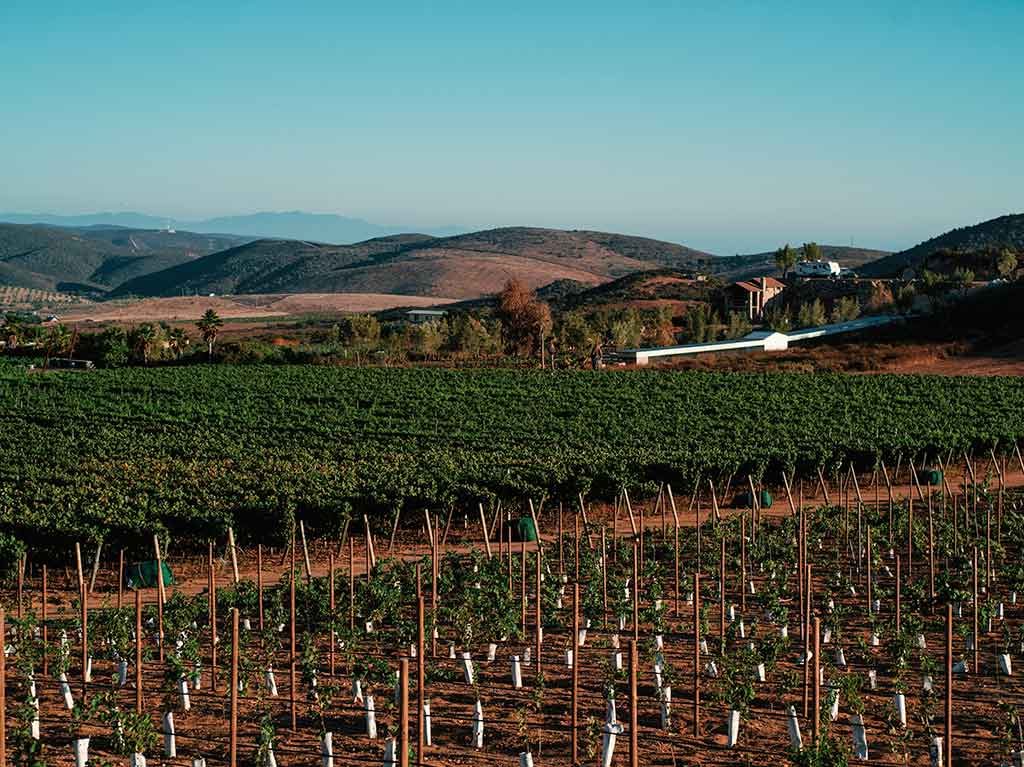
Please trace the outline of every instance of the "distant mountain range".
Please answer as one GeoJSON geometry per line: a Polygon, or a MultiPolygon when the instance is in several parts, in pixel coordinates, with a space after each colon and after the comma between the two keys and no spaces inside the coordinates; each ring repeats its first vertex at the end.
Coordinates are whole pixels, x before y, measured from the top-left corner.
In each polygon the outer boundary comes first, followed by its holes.
{"type": "MultiPolygon", "coordinates": [[[[20,224],[42,224],[65,227],[118,226],[136,229],[162,229],[169,227],[199,233],[227,233],[252,238],[274,238],[308,240],[316,242],[351,244],[373,238],[411,231],[413,227],[376,225],[358,218],[353,218],[332,214],[322,214],[294,211],[290,212],[265,212],[188,221],[133,212],[106,212],[68,216],[44,213],[34,214],[0,213],[0,222],[20,224]]],[[[459,233],[456,227],[428,228],[427,233],[437,236],[445,236],[459,233]]]]}

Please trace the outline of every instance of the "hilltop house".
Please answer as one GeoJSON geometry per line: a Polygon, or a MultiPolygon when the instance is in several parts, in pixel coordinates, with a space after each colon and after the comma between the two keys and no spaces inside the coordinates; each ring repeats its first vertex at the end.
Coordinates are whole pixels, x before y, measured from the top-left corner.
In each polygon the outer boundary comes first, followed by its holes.
{"type": "Polygon", "coordinates": [[[753,322],[762,320],[768,304],[774,299],[785,289],[785,285],[780,281],[771,277],[760,277],[747,281],[738,281],[724,288],[726,314],[734,312],[741,314],[753,322]]]}

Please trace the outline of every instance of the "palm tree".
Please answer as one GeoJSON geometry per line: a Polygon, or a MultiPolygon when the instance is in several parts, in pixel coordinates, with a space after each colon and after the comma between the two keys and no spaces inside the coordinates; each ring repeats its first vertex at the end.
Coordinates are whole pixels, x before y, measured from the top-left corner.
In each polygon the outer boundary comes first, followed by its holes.
{"type": "Polygon", "coordinates": [[[225,324],[213,308],[206,310],[206,311],[201,319],[195,323],[203,339],[208,345],[208,359],[212,360],[212,349],[220,329],[225,324]]]}
{"type": "Polygon", "coordinates": [[[176,359],[180,359],[183,353],[184,349],[189,343],[189,339],[187,334],[183,328],[170,328],[167,332],[168,344],[176,359]]]}
{"type": "Polygon", "coordinates": [[[148,365],[150,353],[159,338],[159,333],[156,327],[150,323],[145,323],[132,330],[129,335],[129,343],[133,351],[142,358],[144,365],[148,365]]]}

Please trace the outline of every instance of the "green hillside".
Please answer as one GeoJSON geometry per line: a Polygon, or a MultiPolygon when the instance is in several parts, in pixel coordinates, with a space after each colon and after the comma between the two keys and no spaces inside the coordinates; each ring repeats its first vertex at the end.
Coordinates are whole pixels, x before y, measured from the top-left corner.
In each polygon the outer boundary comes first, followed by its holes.
{"type": "Polygon", "coordinates": [[[1006,248],[1016,251],[1024,251],[1024,214],[1005,215],[975,225],[954,229],[910,248],[874,262],[862,269],[864,276],[900,276],[905,269],[920,269],[929,258],[938,254],[945,254],[995,251],[1006,248]]]}
{"type": "Polygon", "coordinates": [[[242,238],[227,235],[203,235],[184,232],[127,229],[119,227],[89,227],[72,229],[40,225],[0,224],[0,284],[49,290],[79,288],[101,293],[127,280],[201,257],[238,243],[242,238]]]}

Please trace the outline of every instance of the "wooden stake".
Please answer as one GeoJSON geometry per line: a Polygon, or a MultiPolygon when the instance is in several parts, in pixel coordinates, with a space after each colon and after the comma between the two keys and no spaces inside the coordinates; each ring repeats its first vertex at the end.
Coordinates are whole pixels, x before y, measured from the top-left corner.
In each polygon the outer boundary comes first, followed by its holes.
{"type": "Polygon", "coordinates": [[[580,620],[579,600],[580,596],[578,580],[574,584],[573,596],[574,604],[572,649],[573,653],[571,703],[571,764],[578,764],[579,759],[578,744],[578,708],[579,686],[580,647],[579,642],[580,620]]]}
{"type": "Polygon", "coordinates": [[[75,544],[75,549],[77,581],[78,590],[80,594],[84,591],[84,580],[82,563],[81,550],[81,545],[77,541],[75,544]]]}
{"type": "Polygon", "coordinates": [[[526,562],[527,558],[526,547],[526,542],[521,542],[521,570],[520,574],[521,608],[521,627],[523,635],[526,636],[527,620],[527,608],[528,604],[527,595],[527,573],[526,562]]]}
{"type": "Polygon", "coordinates": [[[811,632],[811,619],[813,611],[812,602],[812,565],[807,564],[805,576],[806,606],[806,612],[802,618],[804,626],[804,648],[805,652],[804,659],[803,713],[805,720],[809,715],[809,692],[810,658],[812,645],[811,632]]]}
{"type": "Polygon", "coordinates": [[[815,617],[813,622],[814,640],[813,702],[813,740],[814,746],[817,750],[819,740],[820,726],[820,618],[815,617]]]}
{"type": "MultiPolygon", "coordinates": [[[[229,734],[229,767],[237,767],[238,708],[239,682],[239,613],[237,608],[232,608],[232,641],[230,707],[229,734]]],[[[291,694],[294,701],[294,689],[291,694]]]]}
{"type": "Polygon", "coordinates": [[[952,766],[952,722],[953,678],[952,663],[953,653],[952,649],[953,635],[953,624],[952,603],[946,603],[946,637],[945,660],[946,687],[945,691],[944,740],[943,746],[945,751],[944,765],[952,766]]]}
{"type": "Polygon", "coordinates": [[[261,633],[264,629],[264,611],[263,566],[262,545],[257,543],[257,572],[258,612],[258,626],[261,633]]]}
{"type": "Polygon", "coordinates": [[[143,660],[142,601],[141,588],[136,588],[135,593],[135,683],[136,690],[135,709],[137,714],[142,714],[144,697],[142,668],[143,660]]]}
{"type": "Polygon", "coordinates": [[[564,575],[564,532],[563,511],[560,504],[558,511],[557,519],[558,553],[558,568],[559,576],[564,575]]]}
{"type": "Polygon", "coordinates": [[[867,614],[871,615],[873,611],[873,604],[872,593],[873,589],[872,572],[872,529],[869,524],[866,531],[866,576],[867,614]]]}
{"type": "MultiPolygon", "coordinates": [[[[332,679],[335,675],[336,669],[335,657],[336,639],[336,629],[335,625],[336,617],[335,569],[335,556],[332,548],[328,554],[328,592],[330,620],[329,629],[329,672],[332,679]]],[[[419,575],[419,567],[417,564],[417,575],[419,575]]]]}
{"type": "Polygon", "coordinates": [[[741,608],[741,612],[745,612],[746,606],[746,546],[745,542],[746,538],[746,512],[741,514],[741,608]]]}
{"type": "Polygon", "coordinates": [[[796,516],[797,510],[794,504],[790,483],[786,475],[785,471],[783,471],[782,476],[789,506],[793,515],[796,516]]]}
{"type": "Polygon", "coordinates": [[[431,519],[430,512],[424,508],[424,514],[427,532],[432,552],[436,545],[435,540],[435,536],[431,519]]]}
{"type": "Polygon", "coordinates": [[[95,584],[98,574],[103,543],[102,544],[102,539],[97,545],[95,552],[89,587],[89,593],[92,594],[95,588],[95,584]]]}
{"type": "Polygon", "coordinates": [[[17,599],[16,610],[17,618],[19,622],[23,619],[23,606],[24,600],[23,596],[27,554],[23,553],[18,557],[17,572],[17,580],[16,595],[17,599]]]}
{"type": "Polygon", "coordinates": [[[348,571],[349,589],[349,626],[350,632],[354,632],[354,621],[355,613],[354,609],[355,587],[354,558],[354,539],[350,537],[348,542],[349,546],[348,571]]]}
{"type": "Polygon", "coordinates": [[[901,611],[901,556],[897,554],[895,557],[895,629],[897,633],[902,630],[901,611]]]}
{"type": "Polygon", "coordinates": [[[666,486],[673,517],[674,543],[673,542],[674,556],[674,587],[675,595],[674,614],[678,616],[680,612],[680,561],[679,518],[676,507],[670,484],[666,486]]]}
{"type": "Polygon", "coordinates": [[[155,533],[153,538],[157,567],[157,596],[158,618],[158,650],[160,663],[164,662],[164,644],[163,615],[163,606],[165,602],[165,595],[163,577],[163,567],[162,558],[158,536],[155,533]]]}
{"type": "Polygon", "coordinates": [[[825,503],[828,507],[832,505],[826,482],[821,468],[819,465],[817,472],[825,503]]]}
{"type": "Polygon", "coordinates": [[[978,576],[978,551],[975,545],[972,554],[973,578],[973,673],[980,676],[981,671],[979,664],[979,647],[980,643],[979,632],[979,599],[978,576]]]}
{"type": "Polygon", "coordinates": [[[124,575],[124,567],[125,563],[124,550],[122,547],[119,552],[118,586],[117,609],[119,610],[123,607],[124,575]]]}
{"type": "Polygon", "coordinates": [[[629,754],[631,767],[639,767],[638,724],[638,689],[637,676],[638,672],[637,641],[634,639],[629,641],[629,682],[630,704],[630,745],[629,754]]]}
{"type": "Polygon", "coordinates": [[[424,597],[420,596],[417,601],[417,741],[416,760],[418,765],[425,762],[425,740],[424,717],[425,691],[425,602],[424,597]]]}
{"type": "Polygon", "coordinates": [[[48,569],[46,564],[43,563],[41,577],[41,619],[42,641],[42,658],[43,676],[48,675],[48,625],[47,621],[48,601],[48,569]]]}
{"type": "Polygon", "coordinates": [[[632,598],[633,616],[633,638],[634,642],[639,642],[639,541],[634,538],[633,551],[633,580],[632,584],[633,590],[632,598]]]}
{"type": "MultiPolygon", "coordinates": [[[[402,511],[402,505],[398,505],[395,512],[395,517],[390,538],[389,541],[388,552],[389,556],[393,550],[402,511]]],[[[486,523],[483,523],[485,538],[487,534],[486,523]]]]}
{"type": "Polygon", "coordinates": [[[709,478],[708,480],[711,493],[713,519],[716,524],[720,521],[721,517],[715,489],[713,481],[709,478]]]}
{"type": "Polygon", "coordinates": [[[400,734],[399,739],[399,767],[409,767],[409,659],[402,657],[400,661],[399,682],[400,686],[399,707],[400,734]]]}
{"type": "Polygon", "coordinates": [[[535,588],[535,646],[537,677],[539,678],[542,672],[542,653],[543,635],[542,612],[542,566],[541,551],[537,550],[535,554],[536,559],[535,588]]]}
{"type": "Polygon", "coordinates": [[[311,582],[312,577],[310,559],[304,527],[304,523],[301,519],[299,522],[299,530],[303,552],[305,573],[308,584],[311,582]]]}
{"type": "Polygon", "coordinates": [[[694,663],[693,686],[693,736],[698,738],[700,731],[700,662],[701,658],[700,647],[700,613],[701,609],[700,590],[700,574],[695,572],[693,578],[694,589],[693,604],[694,634],[694,663]]]}
{"type": "Polygon", "coordinates": [[[492,552],[488,528],[486,522],[485,515],[482,503],[478,503],[479,516],[488,559],[492,559],[492,552]]]}
{"type": "MultiPolygon", "coordinates": [[[[289,665],[290,685],[289,689],[291,728],[293,732],[297,730],[297,662],[298,651],[297,644],[295,571],[296,567],[295,536],[295,528],[293,523],[290,549],[291,553],[289,579],[289,613],[290,635],[289,665]]],[[[237,610],[234,618],[237,623],[237,610]]]]}
{"type": "MultiPolygon", "coordinates": [[[[7,763],[6,756],[6,653],[0,647],[0,765],[5,767],[7,763]]],[[[6,644],[6,617],[4,609],[0,607],[0,644],[6,644]]]]}
{"type": "Polygon", "coordinates": [[[601,533],[601,553],[602,575],[603,613],[603,626],[607,628],[608,610],[608,586],[607,563],[607,550],[606,529],[602,526],[601,533]]]}
{"type": "Polygon", "coordinates": [[[936,595],[935,586],[935,565],[934,534],[933,505],[932,494],[929,493],[927,499],[928,527],[929,569],[929,591],[931,599],[934,599],[936,595]]]}
{"type": "MultiPolygon", "coordinates": [[[[538,550],[542,550],[543,546],[542,535],[540,530],[538,516],[533,504],[532,499],[528,499],[528,504],[532,521],[533,521],[535,529],[537,541],[536,541],[538,550]]],[[[543,506],[543,498],[541,504],[541,510],[543,506]]]]}
{"type": "Polygon", "coordinates": [[[81,593],[81,620],[82,642],[82,696],[83,704],[86,702],[88,694],[89,663],[88,642],[88,613],[89,593],[83,581],[81,593]]]}
{"type": "Polygon", "coordinates": [[[633,512],[627,490],[623,488],[622,492],[626,508],[629,518],[632,534],[635,538],[638,534],[638,529],[636,519],[633,512]]]}
{"type": "Polygon", "coordinates": [[[234,534],[232,527],[228,527],[228,550],[231,558],[233,582],[236,586],[239,582],[239,573],[237,559],[237,554],[234,534]]]}
{"type": "Polygon", "coordinates": [[[367,575],[369,579],[369,572],[376,568],[376,560],[372,534],[367,515],[363,515],[365,530],[365,534],[367,546],[367,557],[369,568],[367,575]]]}
{"type": "Polygon", "coordinates": [[[208,607],[210,627],[211,680],[212,691],[217,692],[217,629],[216,606],[216,577],[213,553],[213,545],[212,540],[209,545],[208,562],[208,607]]]}
{"type": "Polygon", "coordinates": [[[723,534],[721,541],[719,571],[720,622],[720,632],[719,636],[723,653],[725,652],[726,632],[726,579],[725,575],[726,569],[726,540],[723,534]]]}

